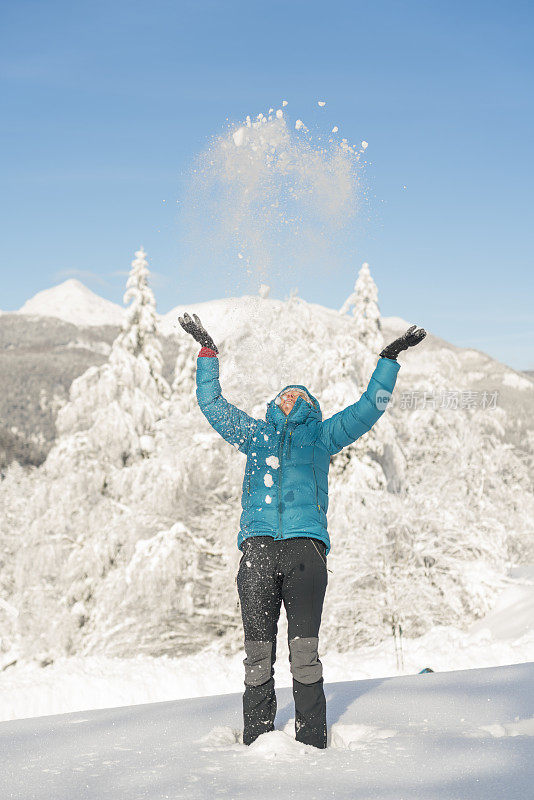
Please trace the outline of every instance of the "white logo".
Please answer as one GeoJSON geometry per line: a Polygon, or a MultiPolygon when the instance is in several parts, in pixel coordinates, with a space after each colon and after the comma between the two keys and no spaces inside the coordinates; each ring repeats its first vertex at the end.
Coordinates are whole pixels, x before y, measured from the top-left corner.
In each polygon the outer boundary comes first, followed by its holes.
{"type": "Polygon", "coordinates": [[[378,410],[385,410],[386,406],[391,402],[392,393],[386,390],[380,389],[376,392],[375,404],[378,410]]]}

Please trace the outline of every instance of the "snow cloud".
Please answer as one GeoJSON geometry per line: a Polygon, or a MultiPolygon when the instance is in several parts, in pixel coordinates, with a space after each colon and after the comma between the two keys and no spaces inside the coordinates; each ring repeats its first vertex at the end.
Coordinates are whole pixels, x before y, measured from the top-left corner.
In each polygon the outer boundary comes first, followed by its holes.
{"type": "MultiPolygon", "coordinates": [[[[309,130],[302,119],[290,119],[284,100],[281,105],[245,119],[211,142],[195,163],[186,197],[180,208],[186,251],[184,257],[193,268],[214,260],[231,264],[236,273],[254,283],[254,294],[260,283],[277,276],[286,276],[289,270],[306,269],[307,276],[314,264],[323,271],[327,263],[331,268],[340,260],[335,254],[341,245],[339,231],[352,232],[351,221],[361,206],[360,167],[360,145],[354,148],[347,142],[340,142],[331,136],[331,122],[325,117],[325,130],[309,130]]],[[[318,100],[319,106],[325,110],[326,101],[318,100]]]]}

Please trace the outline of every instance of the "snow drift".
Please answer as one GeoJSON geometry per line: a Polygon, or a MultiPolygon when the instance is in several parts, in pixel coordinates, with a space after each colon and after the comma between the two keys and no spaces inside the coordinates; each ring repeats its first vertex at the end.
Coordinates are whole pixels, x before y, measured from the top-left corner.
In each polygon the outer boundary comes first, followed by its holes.
{"type": "Polygon", "coordinates": [[[323,751],[294,741],[293,699],[290,689],[279,689],[276,731],[262,735],[249,747],[240,744],[241,694],[233,694],[0,723],[4,794],[14,800],[40,800],[73,796],[94,800],[122,798],[210,800],[214,797],[269,799],[274,797],[311,798],[335,797],[350,800],[461,800],[522,800],[530,796],[534,778],[532,751],[534,732],[534,664],[325,685],[328,715],[328,747],[323,751]]]}

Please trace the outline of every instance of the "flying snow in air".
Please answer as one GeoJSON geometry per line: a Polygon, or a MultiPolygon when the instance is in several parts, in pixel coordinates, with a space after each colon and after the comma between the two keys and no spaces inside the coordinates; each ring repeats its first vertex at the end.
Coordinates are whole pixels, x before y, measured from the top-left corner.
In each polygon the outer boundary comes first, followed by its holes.
{"type": "Polygon", "coordinates": [[[242,127],[238,129],[233,133],[233,138],[235,146],[238,147],[242,146],[244,139],[245,130],[244,127],[242,127]]]}
{"type": "Polygon", "coordinates": [[[324,101],[318,101],[318,105],[321,107],[324,107],[326,104],[326,102],[324,101]]]}
{"type": "MultiPolygon", "coordinates": [[[[340,219],[348,221],[356,212],[360,190],[359,185],[356,153],[332,136],[327,144],[313,127],[309,130],[303,121],[286,118],[287,99],[275,106],[266,108],[267,114],[248,115],[235,126],[213,141],[199,159],[198,177],[192,182],[189,204],[195,215],[208,206],[218,229],[213,236],[201,236],[202,258],[214,248],[228,248],[236,267],[258,277],[279,269],[280,255],[289,265],[294,260],[305,262],[313,261],[318,254],[312,243],[319,224],[333,251],[323,254],[333,259],[337,245],[329,243],[337,238],[328,234],[338,230],[340,219]],[[306,242],[303,250],[299,242],[306,242]]],[[[207,223],[198,218],[198,232],[207,223]]],[[[195,258],[201,259],[200,250],[195,246],[195,258]]],[[[321,98],[315,103],[329,103],[321,98]]]]}
{"type": "Polygon", "coordinates": [[[264,484],[268,487],[272,487],[273,485],[273,478],[271,473],[265,473],[264,478],[264,484]]]}
{"type": "Polygon", "coordinates": [[[279,466],[279,461],[278,457],[274,456],[270,456],[265,459],[266,464],[270,467],[276,470],[279,466]]]}
{"type": "Polygon", "coordinates": [[[364,149],[365,150],[368,146],[368,142],[364,141],[362,141],[361,144],[362,149],[364,149]]]}
{"type": "Polygon", "coordinates": [[[270,495],[266,495],[265,500],[266,503],[269,504],[271,503],[272,499],[270,495]]]}
{"type": "Polygon", "coordinates": [[[332,130],[332,133],[337,133],[339,129],[338,126],[334,126],[332,130]]]}

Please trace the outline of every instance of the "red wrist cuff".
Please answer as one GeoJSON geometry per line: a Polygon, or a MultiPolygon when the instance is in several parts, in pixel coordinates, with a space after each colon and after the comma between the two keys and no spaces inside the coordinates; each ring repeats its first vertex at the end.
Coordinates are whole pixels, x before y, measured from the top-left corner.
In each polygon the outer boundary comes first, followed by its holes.
{"type": "Polygon", "coordinates": [[[197,357],[216,357],[217,353],[212,349],[208,347],[202,347],[197,357]]]}

